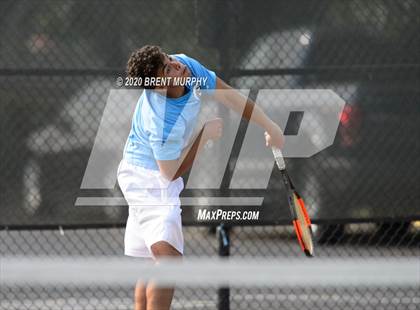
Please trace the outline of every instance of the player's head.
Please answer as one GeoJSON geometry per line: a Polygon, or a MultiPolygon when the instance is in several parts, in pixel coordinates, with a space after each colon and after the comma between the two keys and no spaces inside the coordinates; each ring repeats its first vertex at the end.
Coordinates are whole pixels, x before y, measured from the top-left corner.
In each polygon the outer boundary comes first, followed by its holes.
{"type": "MultiPolygon", "coordinates": [[[[163,54],[160,47],[156,46],[147,45],[133,52],[130,56],[127,63],[127,76],[135,78],[142,78],[143,82],[147,78],[153,77],[157,77],[159,69],[163,67],[163,54]]],[[[145,88],[151,89],[155,88],[152,86],[145,86],[145,88]]]]}
{"type": "MultiPolygon", "coordinates": [[[[144,81],[145,78],[156,77],[186,77],[191,75],[187,67],[176,59],[163,52],[159,46],[146,45],[132,53],[127,64],[127,73],[129,77],[136,77],[140,78],[144,81]]],[[[166,88],[164,87],[157,87],[151,86],[143,86],[148,89],[161,88],[166,88]]]]}

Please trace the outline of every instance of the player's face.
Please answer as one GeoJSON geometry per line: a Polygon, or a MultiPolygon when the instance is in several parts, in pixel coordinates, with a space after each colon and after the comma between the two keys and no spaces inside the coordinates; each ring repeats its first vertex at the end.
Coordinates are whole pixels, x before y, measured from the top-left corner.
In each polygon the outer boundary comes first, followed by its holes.
{"type": "Polygon", "coordinates": [[[178,61],[175,57],[172,57],[166,54],[163,54],[164,56],[163,66],[161,70],[161,73],[163,77],[173,77],[171,78],[180,77],[189,77],[191,73],[190,72],[187,66],[178,61]]]}

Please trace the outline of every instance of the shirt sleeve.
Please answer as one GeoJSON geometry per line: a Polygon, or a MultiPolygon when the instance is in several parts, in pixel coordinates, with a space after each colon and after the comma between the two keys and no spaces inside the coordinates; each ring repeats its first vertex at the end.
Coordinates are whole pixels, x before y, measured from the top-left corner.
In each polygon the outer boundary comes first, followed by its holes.
{"type": "Polygon", "coordinates": [[[215,72],[208,69],[199,62],[196,60],[184,54],[176,54],[175,57],[188,66],[193,75],[193,76],[198,77],[207,78],[206,82],[203,86],[202,84],[202,89],[209,90],[209,91],[217,89],[216,88],[216,76],[215,72]]]}
{"type": "Polygon", "coordinates": [[[148,119],[147,125],[149,137],[149,141],[155,160],[175,160],[180,158],[182,151],[182,147],[184,142],[185,124],[182,118],[180,116],[174,126],[170,127],[163,125],[163,119],[154,116],[148,119]]]}

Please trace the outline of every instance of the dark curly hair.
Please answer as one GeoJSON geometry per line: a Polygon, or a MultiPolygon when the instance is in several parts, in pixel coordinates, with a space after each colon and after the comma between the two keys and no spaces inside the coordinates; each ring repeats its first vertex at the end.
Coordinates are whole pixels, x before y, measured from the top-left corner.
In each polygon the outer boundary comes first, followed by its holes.
{"type": "MultiPolygon", "coordinates": [[[[161,48],[158,46],[146,45],[135,51],[131,54],[128,60],[127,65],[127,73],[128,77],[135,77],[142,78],[143,82],[145,77],[157,77],[158,69],[163,66],[163,54],[161,48]]],[[[143,88],[153,89],[155,86],[146,86],[143,88]]]]}

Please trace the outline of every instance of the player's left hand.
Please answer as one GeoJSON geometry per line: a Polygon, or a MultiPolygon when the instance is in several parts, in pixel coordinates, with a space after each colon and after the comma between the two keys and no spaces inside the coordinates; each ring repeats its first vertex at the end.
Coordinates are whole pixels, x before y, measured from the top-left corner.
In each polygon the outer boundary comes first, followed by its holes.
{"type": "Polygon", "coordinates": [[[281,129],[277,124],[273,123],[273,124],[267,133],[265,130],[264,134],[267,148],[268,147],[273,147],[273,146],[281,149],[283,147],[284,143],[284,137],[283,133],[281,129]]]}

